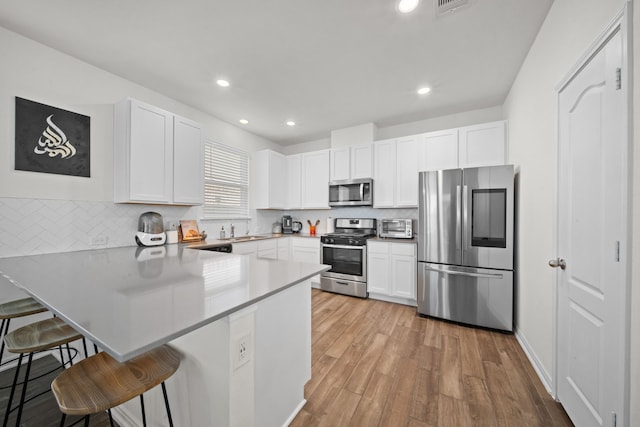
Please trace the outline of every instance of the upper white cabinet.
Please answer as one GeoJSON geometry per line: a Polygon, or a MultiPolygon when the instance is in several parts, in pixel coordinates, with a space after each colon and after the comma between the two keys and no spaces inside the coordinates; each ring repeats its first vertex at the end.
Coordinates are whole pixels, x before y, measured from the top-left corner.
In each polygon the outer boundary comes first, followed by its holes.
{"type": "Polygon", "coordinates": [[[378,208],[401,207],[416,207],[418,200],[417,187],[418,183],[419,153],[419,137],[408,137],[374,142],[374,207],[378,208]]]}
{"type": "Polygon", "coordinates": [[[254,184],[256,188],[255,193],[256,209],[328,209],[328,193],[330,149],[286,156],[271,150],[263,150],[256,152],[254,157],[256,161],[255,169],[256,177],[254,184]]]}
{"type": "Polygon", "coordinates": [[[173,161],[174,168],[173,179],[173,203],[188,204],[203,204],[204,179],[202,163],[203,155],[202,130],[200,124],[191,120],[178,116],[174,116],[174,138],[173,161]]]}
{"type": "Polygon", "coordinates": [[[353,179],[368,178],[372,177],[372,144],[360,144],[338,148],[332,148],[330,152],[330,181],[353,179]]]}
{"type": "Polygon", "coordinates": [[[420,144],[420,171],[429,171],[445,169],[453,169],[458,168],[458,129],[451,129],[442,131],[432,132],[421,135],[422,140],[420,144]]]}
{"type": "Polygon", "coordinates": [[[301,178],[301,156],[298,154],[287,156],[286,161],[287,166],[286,170],[287,174],[287,202],[286,204],[288,209],[298,209],[302,208],[301,191],[302,191],[301,178]]]}
{"type": "Polygon", "coordinates": [[[506,163],[506,124],[505,120],[477,125],[464,127],[459,129],[459,138],[458,142],[459,152],[459,161],[458,163],[460,168],[502,165],[506,163]]]}
{"type": "Polygon", "coordinates": [[[252,184],[255,185],[256,209],[282,209],[286,208],[287,198],[287,161],[286,156],[271,150],[262,150],[255,153],[256,166],[255,167],[256,178],[252,184]]]}
{"type": "Polygon", "coordinates": [[[330,153],[330,149],[311,152],[301,154],[301,168],[302,188],[301,199],[303,208],[329,209],[329,196],[328,192],[330,153]]]}
{"type": "Polygon", "coordinates": [[[393,207],[395,203],[396,164],[396,139],[379,141],[374,144],[374,197],[373,199],[374,207],[393,207]]]}
{"type": "Polygon", "coordinates": [[[114,202],[119,203],[153,203],[194,205],[203,203],[203,189],[202,134],[201,127],[198,123],[176,116],[169,112],[133,99],[126,99],[115,105],[114,178],[114,202]]]}

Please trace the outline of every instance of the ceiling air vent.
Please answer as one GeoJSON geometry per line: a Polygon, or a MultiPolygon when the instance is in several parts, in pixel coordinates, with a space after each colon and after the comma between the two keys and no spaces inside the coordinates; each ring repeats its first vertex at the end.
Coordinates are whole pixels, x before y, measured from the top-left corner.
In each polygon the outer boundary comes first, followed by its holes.
{"type": "Polygon", "coordinates": [[[452,12],[457,9],[469,3],[469,0],[435,0],[436,12],[437,15],[443,15],[452,12]]]}

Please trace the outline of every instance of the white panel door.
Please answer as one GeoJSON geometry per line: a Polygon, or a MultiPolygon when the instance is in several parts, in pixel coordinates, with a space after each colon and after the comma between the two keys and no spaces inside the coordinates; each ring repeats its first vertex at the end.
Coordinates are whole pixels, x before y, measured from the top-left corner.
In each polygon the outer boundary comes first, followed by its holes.
{"type": "Polygon", "coordinates": [[[351,146],[351,178],[353,179],[372,178],[372,144],[361,144],[357,145],[351,146]]]}
{"type": "Polygon", "coordinates": [[[463,168],[502,165],[506,163],[506,121],[494,122],[471,126],[464,127],[459,129],[459,167],[463,168]]]}
{"type": "Polygon", "coordinates": [[[319,150],[321,151],[310,152],[302,154],[301,172],[302,178],[302,208],[316,208],[329,209],[329,198],[328,187],[330,171],[330,167],[329,150],[319,150]]]}
{"type": "Polygon", "coordinates": [[[331,156],[330,161],[330,181],[341,180],[346,180],[350,178],[350,147],[343,147],[341,148],[332,148],[330,152],[331,156]]]}
{"type": "Polygon", "coordinates": [[[170,203],[172,198],[173,160],[173,115],[167,111],[133,100],[131,104],[130,167],[130,201],[144,201],[160,203],[170,203]]]}
{"type": "Polygon", "coordinates": [[[195,122],[175,115],[174,120],[174,134],[173,159],[174,163],[173,186],[173,199],[174,203],[196,204],[202,204],[204,199],[203,191],[204,189],[203,166],[203,149],[201,125],[195,122]]]}
{"type": "Polygon", "coordinates": [[[627,156],[625,91],[616,87],[617,70],[622,68],[622,39],[619,31],[589,61],[559,93],[558,234],[558,259],[550,261],[550,265],[558,267],[558,315],[557,366],[558,398],[576,426],[612,426],[617,413],[617,425],[626,425],[622,419],[625,396],[625,325],[626,273],[627,173],[626,160],[627,156]]]}
{"type": "Polygon", "coordinates": [[[395,203],[396,162],[396,143],[395,139],[391,139],[374,143],[374,197],[373,201],[374,207],[393,207],[395,203]]]}
{"type": "Polygon", "coordinates": [[[418,136],[410,136],[412,137],[398,138],[396,145],[396,201],[395,206],[400,207],[418,207],[418,180],[419,158],[419,141],[418,136]]]}
{"type": "Polygon", "coordinates": [[[419,169],[422,171],[431,171],[445,169],[453,169],[458,168],[458,129],[451,129],[443,131],[431,132],[422,135],[420,146],[420,162],[419,169]]]}

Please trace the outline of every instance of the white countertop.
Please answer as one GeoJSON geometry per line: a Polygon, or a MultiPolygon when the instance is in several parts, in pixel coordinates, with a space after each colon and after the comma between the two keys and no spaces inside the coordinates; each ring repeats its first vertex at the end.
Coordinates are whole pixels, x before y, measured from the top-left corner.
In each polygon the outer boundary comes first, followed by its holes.
{"type": "Polygon", "coordinates": [[[118,360],[123,361],[135,356],[239,310],[324,271],[330,267],[316,264],[260,259],[249,256],[228,254],[191,249],[178,244],[147,248],[129,247],[4,258],[0,258],[0,273],[15,285],[34,297],[89,339],[118,360]]]}

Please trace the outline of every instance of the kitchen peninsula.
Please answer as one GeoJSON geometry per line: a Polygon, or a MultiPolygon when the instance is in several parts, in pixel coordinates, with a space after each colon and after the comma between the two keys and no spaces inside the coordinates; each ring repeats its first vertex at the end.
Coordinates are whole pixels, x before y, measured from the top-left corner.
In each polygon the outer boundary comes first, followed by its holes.
{"type": "MultiPolygon", "coordinates": [[[[329,268],[323,265],[260,259],[254,257],[197,250],[179,244],[146,248],[128,247],[5,258],[0,259],[0,274],[41,302],[103,350],[119,360],[125,360],[164,343],[170,343],[182,353],[181,368],[167,383],[175,425],[190,426],[279,426],[287,423],[304,403],[304,385],[311,376],[311,315],[310,278],[329,268]]],[[[164,413],[161,393],[152,390],[145,398],[145,405],[154,425],[163,422],[164,413]]],[[[118,408],[116,417],[121,426],[140,424],[138,401],[133,401],[118,408]]]]}

